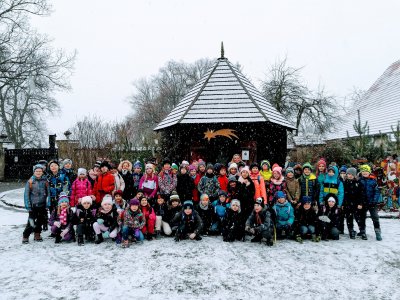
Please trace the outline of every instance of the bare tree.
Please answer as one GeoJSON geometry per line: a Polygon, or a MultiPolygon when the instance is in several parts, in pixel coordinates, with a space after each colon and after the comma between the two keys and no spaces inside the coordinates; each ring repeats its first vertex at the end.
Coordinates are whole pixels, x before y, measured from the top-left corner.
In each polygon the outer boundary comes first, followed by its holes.
{"type": "Polygon", "coordinates": [[[339,120],[337,113],[335,98],[331,95],[327,95],[323,87],[318,87],[317,91],[312,91],[304,82],[300,74],[301,68],[294,68],[287,65],[287,58],[274,64],[271,68],[267,79],[262,82],[262,90],[265,97],[277,110],[294,123],[297,129],[296,136],[301,132],[311,130],[318,134],[323,134],[330,131],[339,120]]]}

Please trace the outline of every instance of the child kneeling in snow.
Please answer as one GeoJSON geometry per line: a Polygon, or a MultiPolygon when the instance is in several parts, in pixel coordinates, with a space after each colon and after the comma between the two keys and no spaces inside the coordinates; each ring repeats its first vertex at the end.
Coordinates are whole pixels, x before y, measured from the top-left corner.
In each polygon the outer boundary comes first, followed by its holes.
{"type": "Polygon", "coordinates": [[[320,229],[322,237],[322,240],[327,241],[329,237],[334,240],[339,240],[339,230],[340,214],[340,210],[337,206],[337,202],[334,195],[329,195],[324,205],[321,206],[319,214],[320,225],[320,229]]]}
{"type": "Polygon", "coordinates": [[[206,194],[202,194],[200,197],[200,202],[199,202],[196,210],[201,218],[203,223],[203,227],[201,233],[201,234],[206,235],[208,235],[211,229],[212,223],[215,213],[214,214],[214,209],[210,202],[209,201],[209,196],[206,194]]]}
{"type": "Polygon", "coordinates": [[[129,201],[129,206],[119,215],[118,219],[118,223],[122,228],[122,247],[129,247],[129,235],[133,236],[132,237],[132,241],[134,242],[138,241],[141,242],[145,239],[141,230],[145,224],[145,219],[142,213],[139,208],[140,204],[136,197],[129,201]]]}
{"type": "Polygon", "coordinates": [[[51,226],[51,231],[54,236],[55,234],[55,243],[60,243],[62,240],[67,241],[75,241],[75,233],[73,227],[73,223],[74,215],[69,205],[69,198],[63,193],[61,193],[58,202],[58,207],[52,213],[49,222],[51,226]]]}
{"type": "Polygon", "coordinates": [[[92,196],[83,196],[79,205],[77,206],[76,215],[78,219],[77,225],[78,245],[84,245],[84,235],[86,240],[87,241],[94,242],[94,235],[93,224],[95,221],[96,209],[94,209],[93,205],[92,196]]]}
{"type": "Polygon", "coordinates": [[[294,220],[294,209],[289,201],[286,200],[286,196],[283,191],[279,191],[274,195],[277,200],[276,204],[272,207],[275,212],[276,216],[276,230],[278,238],[288,238],[293,236],[293,232],[292,227],[294,220]]]}
{"type": "Polygon", "coordinates": [[[246,222],[245,226],[245,230],[255,237],[250,242],[263,242],[269,246],[273,246],[274,222],[273,224],[274,217],[274,213],[269,209],[264,207],[264,199],[260,197],[256,199],[254,205],[254,209],[249,217],[246,222]]]}
{"type": "Polygon", "coordinates": [[[162,229],[165,235],[170,236],[172,232],[170,225],[168,224],[166,220],[168,215],[168,207],[166,203],[163,195],[159,194],[157,198],[156,203],[154,206],[154,210],[156,215],[155,230],[156,228],[156,239],[160,239],[161,229],[162,229]]]}
{"type": "Polygon", "coordinates": [[[228,242],[232,242],[236,240],[243,241],[245,236],[244,226],[244,222],[240,206],[240,201],[236,199],[233,199],[230,204],[230,209],[226,210],[226,215],[223,222],[223,241],[228,242]]]}
{"type": "Polygon", "coordinates": [[[128,205],[126,200],[123,199],[123,191],[119,190],[118,190],[114,192],[114,203],[116,207],[118,214],[125,210],[128,205]]]}
{"type": "Polygon", "coordinates": [[[309,235],[311,235],[312,241],[316,242],[320,242],[320,237],[316,235],[316,230],[318,222],[318,218],[316,212],[311,208],[312,202],[310,197],[304,197],[302,200],[302,204],[297,212],[297,220],[298,218],[296,241],[302,243],[305,238],[309,235]]]}
{"type": "Polygon", "coordinates": [[[111,195],[105,195],[101,203],[101,207],[98,209],[96,217],[97,219],[95,223],[93,224],[93,228],[97,236],[96,244],[99,244],[103,242],[105,238],[116,238],[118,231],[118,226],[117,222],[118,214],[115,205],[113,205],[111,195]]]}
{"type": "Polygon", "coordinates": [[[202,226],[202,221],[199,215],[194,209],[193,202],[189,200],[184,202],[183,207],[183,211],[175,216],[171,223],[179,223],[175,238],[175,242],[188,238],[192,240],[200,240],[202,239],[200,235],[201,230],[203,225],[202,226]]]}
{"type": "Polygon", "coordinates": [[[215,234],[219,234],[218,235],[222,233],[222,224],[224,220],[226,212],[229,209],[230,205],[227,201],[227,194],[226,192],[221,190],[219,193],[219,199],[215,200],[212,204],[214,208],[214,218],[213,223],[211,227],[211,233],[215,234]]]}

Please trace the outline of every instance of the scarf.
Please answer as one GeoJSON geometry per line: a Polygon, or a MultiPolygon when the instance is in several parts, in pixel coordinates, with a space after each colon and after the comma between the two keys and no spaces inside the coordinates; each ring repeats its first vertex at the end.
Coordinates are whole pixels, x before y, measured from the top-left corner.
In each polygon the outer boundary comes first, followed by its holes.
{"type": "Polygon", "coordinates": [[[67,208],[63,208],[60,213],[59,218],[61,225],[67,225],[67,208]]]}
{"type": "Polygon", "coordinates": [[[203,210],[208,210],[209,206],[207,203],[207,205],[203,205],[201,201],[199,203],[199,207],[203,210]]]}

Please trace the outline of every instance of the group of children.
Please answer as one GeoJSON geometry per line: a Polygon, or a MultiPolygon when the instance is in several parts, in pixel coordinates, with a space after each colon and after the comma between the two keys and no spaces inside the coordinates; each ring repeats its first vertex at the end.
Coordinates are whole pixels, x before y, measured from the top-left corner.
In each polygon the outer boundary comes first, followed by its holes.
{"type": "Polygon", "coordinates": [[[246,234],[251,236],[251,242],[261,242],[271,247],[276,239],[292,238],[301,244],[305,238],[317,242],[330,239],[337,240],[344,230],[344,220],[346,220],[350,238],[355,240],[354,220],[358,225],[359,231],[357,235],[366,240],[366,212],[370,212],[377,240],[382,240],[378,211],[380,192],[376,177],[371,174],[371,167],[366,164],[359,166],[359,170],[353,167],[339,170],[334,163],[328,164],[323,158],[316,163],[316,174],[312,173],[312,164],[304,163],[301,167],[301,173],[289,166],[284,170],[277,163],[271,166],[267,159],[247,166],[241,159],[239,155],[235,155],[228,166],[219,163],[212,165],[201,160],[192,162],[183,161],[179,166],[165,158],[158,173],[155,162],[146,162],[144,175],[141,162],[121,161],[118,166],[105,161],[98,161],[90,171],[80,167],[75,175],[70,159],[63,160],[61,168],[59,161],[41,162],[33,167],[33,175],[26,183],[24,199],[29,215],[27,224],[23,234],[23,243],[28,243],[30,234],[34,232],[34,241],[42,241],[41,232],[47,230],[49,225],[56,244],[65,241],[77,241],[79,246],[91,241],[100,244],[108,237],[124,247],[147,240],[159,239],[162,235],[175,237],[175,241],[186,239],[201,240],[203,235],[222,235],[225,242],[246,241],[246,234]]]}

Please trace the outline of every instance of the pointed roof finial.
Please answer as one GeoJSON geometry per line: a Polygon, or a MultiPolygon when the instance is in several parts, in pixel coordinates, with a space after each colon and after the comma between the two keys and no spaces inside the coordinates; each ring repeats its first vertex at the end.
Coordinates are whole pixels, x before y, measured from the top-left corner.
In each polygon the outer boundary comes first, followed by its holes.
{"type": "Polygon", "coordinates": [[[224,58],[224,49],[223,40],[221,43],[221,58],[224,58]]]}

